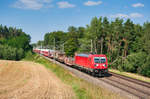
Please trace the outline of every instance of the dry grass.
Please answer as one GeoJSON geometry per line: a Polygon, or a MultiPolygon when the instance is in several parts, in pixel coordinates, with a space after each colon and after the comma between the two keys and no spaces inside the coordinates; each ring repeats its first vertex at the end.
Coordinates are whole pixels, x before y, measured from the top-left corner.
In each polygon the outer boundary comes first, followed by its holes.
{"type": "Polygon", "coordinates": [[[0,60],[0,99],[10,99],[8,98],[15,99],[56,99],[70,99],[75,98],[75,95],[71,87],[65,84],[53,73],[40,64],[35,63],[31,62],[20,61],[18,62],[14,61],[10,61],[0,60]]]}
{"type": "Polygon", "coordinates": [[[126,99],[117,94],[111,92],[107,89],[101,88],[94,85],[85,81],[81,81],[79,84],[79,86],[80,86],[82,90],[83,88],[86,92],[87,97],[83,98],[86,99],[126,99]]]}
{"type": "Polygon", "coordinates": [[[113,69],[109,69],[109,71],[122,75],[136,79],[141,80],[146,82],[150,82],[150,78],[142,76],[137,74],[125,72],[121,72],[117,70],[113,69]]]}

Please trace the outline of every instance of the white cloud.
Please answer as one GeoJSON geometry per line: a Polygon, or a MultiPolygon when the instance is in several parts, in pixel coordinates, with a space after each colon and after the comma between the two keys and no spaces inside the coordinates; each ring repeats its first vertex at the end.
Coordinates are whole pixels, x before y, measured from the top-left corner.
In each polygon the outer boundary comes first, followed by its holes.
{"type": "Polygon", "coordinates": [[[143,15],[139,13],[130,13],[129,15],[127,14],[117,13],[119,14],[111,15],[110,16],[110,17],[115,18],[139,18],[143,17],[143,15]]]}
{"type": "Polygon", "coordinates": [[[89,6],[93,6],[102,4],[102,1],[96,1],[98,2],[92,1],[88,1],[84,3],[84,5],[89,6]]]}
{"type": "Polygon", "coordinates": [[[42,8],[43,8],[45,3],[49,3],[52,1],[50,0],[18,0],[14,3],[13,7],[23,9],[27,9],[38,10],[42,8]]]}
{"type": "Polygon", "coordinates": [[[135,3],[137,4],[133,4],[132,7],[144,7],[144,4],[140,3],[135,3]]]}
{"type": "Polygon", "coordinates": [[[139,13],[132,13],[131,12],[130,17],[135,18],[139,18],[143,17],[143,15],[139,13]]]}
{"type": "Polygon", "coordinates": [[[116,18],[118,17],[119,18],[126,18],[130,17],[126,14],[117,13],[119,14],[112,15],[109,17],[116,18]]]}
{"type": "Polygon", "coordinates": [[[57,4],[59,8],[72,8],[76,6],[73,4],[71,4],[65,1],[61,1],[63,2],[58,2],[57,4]]]}

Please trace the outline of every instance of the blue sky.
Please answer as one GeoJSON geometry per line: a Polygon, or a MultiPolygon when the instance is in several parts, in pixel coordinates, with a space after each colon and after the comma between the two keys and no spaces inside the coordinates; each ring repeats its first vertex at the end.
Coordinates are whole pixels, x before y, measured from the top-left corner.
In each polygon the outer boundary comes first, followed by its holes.
{"type": "Polygon", "coordinates": [[[135,23],[143,24],[146,21],[150,21],[150,0],[1,0],[0,3],[0,24],[19,28],[23,29],[23,31],[29,34],[32,38],[32,43],[43,39],[45,33],[60,30],[67,31],[68,26],[85,26],[85,25],[90,23],[91,19],[95,16],[99,17],[100,16],[105,16],[109,18],[109,20],[113,20],[114,18],[119,17],[125,19],[130,18],[135,23]]]}

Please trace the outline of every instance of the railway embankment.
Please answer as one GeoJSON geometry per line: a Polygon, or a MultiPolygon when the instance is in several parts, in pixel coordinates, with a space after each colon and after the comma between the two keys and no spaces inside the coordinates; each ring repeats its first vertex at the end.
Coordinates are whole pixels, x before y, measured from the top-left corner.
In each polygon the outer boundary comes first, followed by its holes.
{"type": "MultiPolygon", "coordinates": [[[[62,67],[54,62],[48,60],[38,55],[33,55],[35,56],[31,56],[26,59],[26,60],[33,61],[37,63],[43,64],[46,68],[55,73],[58,78],[66,84],[72,87],[73,90],[76,95],[77,99],[125,99],[125,97],[120,95],[120,94],[115,93],[105,88],[103,88],[92,83],[93,82],[95,81],[90,82],[85,80],[79,77],[75,74],[72,72],[71,72],[63,67],[62,67]]],[[[77,75],[80,75],[80,72],[78,72],[79,74],[77,75]]],[[[90,78],[89,80],[91,80],[90,78]]]]}

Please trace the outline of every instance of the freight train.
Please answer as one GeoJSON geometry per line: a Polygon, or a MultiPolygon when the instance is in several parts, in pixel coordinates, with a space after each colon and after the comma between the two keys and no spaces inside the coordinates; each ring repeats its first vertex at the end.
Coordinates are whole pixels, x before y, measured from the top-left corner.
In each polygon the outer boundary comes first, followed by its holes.
{"type": "Polygon", "coordinates": [[[38,53],[44,56],[54,59],[71,67],[74,66],[91,74],[94,76],[106,76],[104,75],[108,73],[108,63],[106,55],[102,54],[75,54],[75,56],[73,57],[67,57],[64,52],[57,51],[46,49],[34,49],[33,51],[36,53],[38,53]]]}

